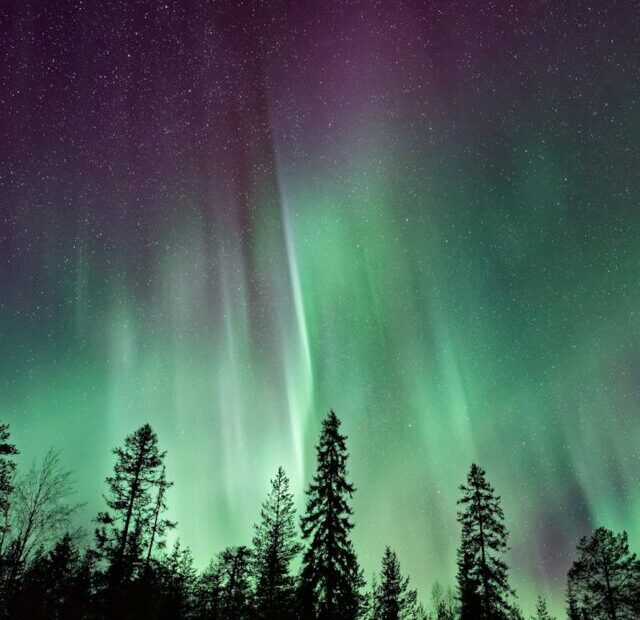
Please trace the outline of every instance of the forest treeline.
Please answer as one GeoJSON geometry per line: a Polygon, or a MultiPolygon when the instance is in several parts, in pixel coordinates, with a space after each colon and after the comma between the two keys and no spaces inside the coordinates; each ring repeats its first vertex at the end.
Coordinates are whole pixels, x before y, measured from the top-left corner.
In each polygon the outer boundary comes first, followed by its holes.
{"type": "MultiPolygon", "coordinates": [[[[16,472],[15,457],[18,453],[6,425],[0,425],[0,617],[14,619],[293,620],[523,620],[504,557],[508,549],[508,534],[500,499],[479,466],[472,464],[460,492],[458,519],[461,534],[457,557],[457,587],[434,586],[428,606],[422,606],[393,549],[385,548],[379,571],[367,586],[350,536],[354,526],[351,502],[355,488],[348,479],[346,438],[340,431],[340,421],[332,410],[324,420],[316,450],[318,466],[306,492],[305,513],[298,517],[286,473],[281,467],[275,474],[255,524],[250,544],[223,549],[202,572],[195,571],[190,550],[177,542],[168,546],[166,537],[177,525],[166,517],[167,497],[171,487],[156,434],[148,423],[132,433],[114,450],[115,464],[104,490],[105,509],[96,516],[91,539],[71,529],[76,509],[70,473],[63,470],[55,453],[49,452],[39,464],[24,472],[16,472]]],[[[616,533],[602,527],[578,542],[575,559],[566,578],[566,613],[568,620],[638,620],[640,616],[640,562],[630,550],[626,532],[616,533]]],[[[544,599],[540,597],[531,617],[536,620],[552,620],[544,599]]]]}

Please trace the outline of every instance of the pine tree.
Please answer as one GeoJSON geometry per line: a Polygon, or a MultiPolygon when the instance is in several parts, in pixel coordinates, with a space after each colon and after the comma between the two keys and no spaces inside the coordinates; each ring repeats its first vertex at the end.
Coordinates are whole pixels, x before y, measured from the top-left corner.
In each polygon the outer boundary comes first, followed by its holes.
{"type": "Polygon", "coordinates": [[[156,484],[157,490],[154,504],[151,515],[150,536],[145,562],[145,571],[149,566],[153,552],[155,548],[163,549],[165,545],[165,537],[168,530],[175,528],[176,523],[162,517],[167,508],[166,501],[166,492],[174,484],[167,481],[165,467],[163,464],[156,484]]]}
{"type": "Polygon", "coordinates": [[[480,592],[480,583],[474,565],[474,558],[472,552],[466,546],[462,546],[458,549],[457,570],[457,577],[460,608],[460,620],[470,620],[482,617],[482,602],[480,592]]]}
{"type": "Polygon", "coordinates": [[[504,517],[499,497],[485,478],[485,471],[473,463],[467,478],[467,484],[460,487],[463,496],[458,502],[463,508],[458,514],[458,520],[462,527],[461,545],[458,551],[458,583],[461,606],[461,620],[501,620],[508,617],[513,610],[508,598],[514,593],[508,585],[507,566],[502,558],[507,550],[507,532],[503,523],[504,517]]]}
{"type": "Polygon", "coordinates": [[[301,521],[303,539],[308,542],[303,558],[300,585],[300,616],[306,620],[352,620],[358,616],[362,579],[353,546],[349,536],[352,528],[350,500],[355,490],[353,485],[347,481],[347,463],[346,437],[339,433],[340,421],[332,410],[323,422],[320,440],[317,449],[317,470],[307,492],[306,512],[301,521]]]}
{"type": "Polygon", "coordinates": [[[163,461],[165,453],[159,451],[157,437],[150,425],[146,424],[125,438],[124,446],[115,449],[116,461],[113,475],[107,478],[108,492],[105,498],[109,510],[98,515],[99,526],[96,531],[97,548],[108,567],[108,587],[118,589],[120,585],[131,581],[143,565],[144,551],[150,548],[152,532],[156,540],[160,532],[157,527],[153,530],[154,507],[156,517],[160,520],[160,515],[164,509],[164,497],[160,491],[163,484],[168,487],[164,475],[163,461]],[[160,505],[155,501],[153,497],[160,498],[160,505]]]}
{"type": "Polygon", "coordinates": [[[372,612],[372,620],[413,620],[418,618],[419,611],[416,591],[409,588],[409,578],[401,576],[400,565],[395,552],[387,546],[382,559],[382,566],[379,581],[373,591],[372,612]]]}
{"type": "Polygon", "coordinates": [[[590,538],[583,537],[578,544],[578,557],[568,572],[568,592],[573,609],[591,618],[601,618],[609,620],[627,620],[638,618],[640,610],[640,561],[629,549],[627,533],[617,534],[601,526],[595,530],[590,538]]]}
{"type": "Polygon", "coordinates": [[[555,620],[555,618],[551,616],[547,608],[547,605],[545,599],[541,597],[538,597],[536,608],[536,615],[531,620],[555,620]]]}
{"type": "Polygon", "coordinates": [[[222,616],[222,599],[223,577],[223,568],[219,562],[213,561],[211,563],[198,579],[196,586],[196,609],[195,616],[197,620],[221,620],[222,616]]]}
{"type": "Polygon", "coordinates": [[[250,598],[251,594],[250,579],[250,570],[251,554],[249,549],[244,546],[226,548],[219,556],[219,560],[222,582],[220,597],[220,618],[227,620],[248,620],[251,616],[250,598]]]}
{"type": "Polygon", "coordinates": [[[252,565],[255,584],[254,605],[255,617],[264,620],[284,620],[294,615],[294,581],[290,573],[290,564],[302,548],[296,538],[295,510],[292,495],[289,490],[289,480],[281,466],[271,482],[271,490],[261,509],[261,519],[254,529],[252,565]]]}
{"type": "Polygon", "coordinates": [[[48,554],[43,552],[38,554],[23,573],[9,613],[9,617],[49,620],[74,620],[86,617],[90,604],[90,579],[87,578],[86,567],[70,534],[65,534],[54,546],[48,554]]]}
{"type": "Polygon", "coordinates": [[[9,427],[5,424],[0,424],[0,570],[2,567],[2,559],[4,555],[10,529],[9,522],[9,518],[10,498],[14,488],[13,484],[16,464],[12,459],[18,452],[15,446],[10,441],[9,427]]]}
{"type": "Polygon", "coordinates": [[[166,555],[160,563],[160,576],[159,593],[160,607],[158,618],[164,620],[179,620],[190,617],[195,607],[194,601],[196,581],[196,574],[190,549],[181,546],[180,542],[176,541],[170,553],[166,555]]]}
{"type": "Polygon", "coordinates": [[[568,620],[582,620],[582,615],[579,608],[573,585],[570,580],[568,580],[567,587],[567,596],[566,600],[567,604],[567,616],[568,620]]]}

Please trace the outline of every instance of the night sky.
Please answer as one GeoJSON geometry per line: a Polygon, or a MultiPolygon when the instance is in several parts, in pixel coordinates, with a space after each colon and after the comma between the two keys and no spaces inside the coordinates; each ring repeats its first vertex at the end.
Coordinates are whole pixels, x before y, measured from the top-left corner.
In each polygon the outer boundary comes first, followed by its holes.
{"type": "Polygon", "coordinates": [[[633,1],[356,1],[154,2],[5,0],[0,6],[0,419],[9,423],[24,465],[53,445],[75,474],[86,524],[103,506],[100,493],[113,462],[110,450],[146,420],[154,426],[167,453],[172,515],[201,567],[225,545],[247,543],[272,474],[283,464],[299,499],[312,474],[320,420],[333,406],[349,436],[351,478],[356,485],[354,542],[368,579],[390,544],[425,599],[434,579],[453,585],[459,528],[455,521],[457,489],[473,459],[482,465],[503,499],[512,550],[507,559],[525,611],[537,593],[551,597],[558,612],[575,543],[595,525],[628,531],[635,550],[640,539],[640,13],[633,1]]]}

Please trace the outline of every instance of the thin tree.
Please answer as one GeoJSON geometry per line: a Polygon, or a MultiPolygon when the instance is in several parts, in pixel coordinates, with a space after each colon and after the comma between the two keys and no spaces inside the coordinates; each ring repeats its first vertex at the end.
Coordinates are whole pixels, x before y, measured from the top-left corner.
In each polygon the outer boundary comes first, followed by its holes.
{"type": "Polygon", "coordinates": [[[301,521],[303,539],[308,543],[303,557],[300,584],[300,601],[302,618],[309,619],[352,620],[358,616],[361,596],[359,591],[362,585],[362,577],[350,537],[353,526],[350,502],[355,489],[347,478],[347,460],[346,437],[340,433],[340,421],[332,410],[323,422],[320,439],[316,449],[317,457],[317,470],[307,491],[306,512],[301,521]]]}
{"type": "Polygon", "coordinates": [[[175,528],[176,523],[165,518],[161,515],[167,510],[166,497],[167,490],[173,485],[173,482],[167,482],[165,467],[163,464],[156,485],[157,486],[155,502],[151,514],[151,523],[149,541],[145,562],[145,571],[147,571],[155,548],[164,549],[166,543],[165,538],[168,530],[175,528]]]}
{"type": "Polygon", "coordinates": [[[455,620],[457,617],[457,606],[455,590],[449,586],[446,590],[437,582],[433,585],[431,595],[434,620],[455,620]]]}
{"type": "Polygon", "coordinates": [[[108,510],[99,514],[97,520],[96,539],[98,551],[107,562],[111,586],[130,580],[141,563],[144,549],[151,549],[151,536],[154,512],[154,508],[158,508],[158,520],[164,508],[164,500],[158,489],[163,482],[163,460],[166,453],[159,450],[157,436],[149,424],[146,424],[125,438],[123,447],[119,447],[114,450],[116,461],[113,475],[107,478],[108,492],[105,498],[108,510]],[[161,500],[159,507],[157,501],[159,496],[161,500]]]}
{"type": "Polygon", "coordinates": [[[271,491],[262,505],[260,522],[254,526],[252,565],[255,584],[254,606],[255,617],[264,620],[284,620],[294,615],[294,580],[290,572],[290,564],[302,549],[298,541],[293,497],[289,490],[289,479],[281,466],[271,482],[271,491]]]}
{"type": "Polygon", "coordinates": [[[503,522],[504,516],[499,497],[486,479],[484,470],[473,463],[467,477],[467,484],[460,487],[462,496],[458,503],[463,507],[458,514],[458,520],[462,527],[461,543],[458,552],[458,583],[461,606],[461,620],[500,620],[512,616],[513,608],[508,599],[514,594],[508,583],[507,567],[503,559],[507,549],[507,532],[503,522]]]}
{"type": "Polygon", "coordinates": [[[196,572],[193,566],[191,551],[181,545],[179,541],[176,541],[171,551],[160,563],[160,596],[161,608],[159,617],[165,620],[180,620],[190,617],[195,608],[195,602],[196,572]]]}
{"type": "Polygon", "coordinates": [[[12,458],[19,453],[14,444],[10,443],[10,434],[8,424],[0,424],[0,517],[1,521],[0,526],[0,567],[2,564],[2,559],[9,532],[9,511],[14,484],[14,478],[16,465],[12,458]]]}
{"type": "Polygon", "coordinates": [[[417,600],[417,594],[415,590],[409,588],[409,578],[402,575],[396,553],[387,546],[383,555],[380,575],[373,590],[372,611],[372,620],[416,620],[421,612],[417,600]]]}
{"type": "Polygon", "coordinates": [[[578,544],[578,557],[574,562],[568,573],[568,590],[573,608],[591,618],[604,618],[608,620],[630,620],[640,617],[640,563],[635,554],[630,552],[627,532],[617,534],[603,527],[598,527],[590,537],[583,537],[578,544]]]}
{"type": "Polygon", "coordinates": [[[70,527],[72,517],[81,505],[71,500],[75,493],[71,472],[62,469],[57,452],[50,450],[40,463],[34,462],[29,470],[17,480],[13,494],[10,515],[10,541],[6,555],[8,570],[7,584],[10,588],[20,571],[31,561],[39,550],[51,544],[70,527]]]}
{"type": "Polygon", "coordinates": [[[546,601],[543,597],[538,597],[536,608],[536,612],[532,619],[533,620],[555,620],[555,617],[551,616],[548,610],[546,601]]]}

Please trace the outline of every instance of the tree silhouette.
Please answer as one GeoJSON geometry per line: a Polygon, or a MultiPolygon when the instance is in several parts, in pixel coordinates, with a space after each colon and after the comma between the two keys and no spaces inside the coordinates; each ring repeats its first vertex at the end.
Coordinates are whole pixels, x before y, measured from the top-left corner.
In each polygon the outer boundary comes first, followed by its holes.
{"type": "Polygon", "coordinates": [[[25,570],[10,605],[9,617],[28,618],[32,620],[49,619],[79,620],[86,617],[91,608],[91,585],[85,561],[81,557],[71,535],[67,533],[59,540],[48,554],[39,553],[25,570]]]}
{"type": "Polygon", "coordinates": [[[219,565],[221,580],[220,603],[220,618],[227,620],[247,620],[252,617],[250,603],[251,594],[250,579],[250,569],[251,555],[249,549],[245,546],[226,548],[219,556],[219,565]]]}
{"type": "Polygon", "coordinates": [[[14,485],[15,463],[12,458],[19,453],[14,444],[10,443],[10,436],[8,424],[0,424],[0,535],[0,575],[3,563],[2,561],[9,532],[9,509],[14,485]]]}
{"type": "Polygon", "coordinates": [[[195,607],[195,600],[196,572],[193,566],[193,559],[189,549],[181,546],[180,542],[176,541],[170,553],[165,556],[159,564],[159,589],[160,609],[158,615],[158,620],[178,620],[191,617],[195,607]]]}
{"type": "Polygon", "coordinates": [[[290,564],[302,548],[297,539],[297,529],[295,521],[295,509],[293,503],[293,497],[289,490],[289,480],[281,466],[271,482],[271,490],[261,508],[261,519],[254,529],[252,563],[255,584],[254,605],[255,617],[264,620],[284,620],[294,615],[294,580],[290,573],[290,564]]]}
{"type": "Polygon", "coordinates": [[[630,552],[627,532],[617,534],[603,527],[598,527],[589,538],[583,537],[577,546],[578,556],[568,573],[568,597],[570,597],[570,609],[594,619],[621,620],[637,619],[640,615],[640,563],[635,554],[630,552]]]}
{"type": "Polygon", "coordinates": [[[303,539],[308,543],[303,557],[300,588],[300,606],[302,618],[324,620],[351,620],[357,617],[360,605],[360,589],[362,580],[354,549],[349,536],[352,528],[350,500],[355,490],[353,485],[347,481],[347,463],[346,437],[339,433],[340,421],[332,410],[322,423],[321,437],[317,446],[317,470],[307,491],[306,512],[301,521],[303,539]]]}
{"type": "Polygon", "coordinates": [[[195,617],[199,620],[220,620],[222,617],[222,591],[224,579],[223,578],[223,568],[219,562],[213,561],[198,578],[195,589],[196,595],[196,605],[195,617]]]}
{"type": "Polygon", "coordinates": [[[567,585],[567,593],[566,597],[567,607],[567,616],[568,620],[583,620],[576,596],[574,586],[570,580],[568,580],[567,585]]]}
{"type": "Polygon", "coordinates": [[[166,493],[169,488],[173,486],[173,482],[168,482],[166,478],[166,471],[163,465],[156,483],[156,496],[151,515],[151,520],[149,542],[145,562],[145,570],[147,570],[155,548],[163,549],[165,545],[165,537],[168,530],[175,528],[176,523],[162,517],[167,508],[166,501],[166,493]]]}
{"type": "Polygon", "coordinates": [[[467,484],[459,486],[463,496],[458,502],[463,508],[458,514],[458,520],[462,527],[461,543],[458,552],[458,583],[461,606],[461,620],[500,620],[512,616],[513,609],[508,600],[513,593],[508,583],[507,567],[502,558],[507,550],[507,532],[503,523],[504,517],[499,497],[485,478],[485,471],[473,463],[467,477],[467,484]]]}
{"type": "Polygon", "coordinates": [[[409,578],[401,576],[400,565],[395,552],[387,546],[384,552],[379,580],[373,590],[371,620],[418,620],[423,613],[417,602],[417,592],[409,588],[409,578]]]}
{"type": "Polygon", "coordinates": [[[457,616],[457,606],[455,590],[449,586],[446,590],[437,582],[433,586],[431,595],[432,601],[432,606],[434,611],[433,616],[433,620],[456,620],[457,616]]]}
{"type": "Polygon", "coordinates": [[[17,589],[17,581],[20,575],[38,555],[42,555],[42,550],[49,547],[70,526],[72,517],[80,505],[71,501],[75,492],[71,478],[71,472],[64,471],[60,465],[58,453],[49,450],[41,462],[34,462],[27,472],[17,478],[13,492],[10,510],[8,541],[3,559],[5,596],[9,596],[11,591],[17,589]]]}
{"type": "Polygon", "coordinates": [[[536,608],[536,612],[532,619],[533,620],[555,620],[548,611],[546,601],[542,597],[538,597],[536,608]]]}
{"type": "Polygon", "coordinates": [[[157,436],[150,425],[146,424],[125,438],[124,445],[115,449],[116,461],[113,475],[107,478],[108,492],[105,499],[109,511],[99,513],[96,534],[97,550],[106,566],[106,603],[112,614],[117,614],[118,600],[123,599],[125,586],[141,573],[141,568],[147,567],[153,545],[165,531],[158,525],[163,521],[161,515],[165,508],[164,491],[169,486],[164,476],[163,460],[166,453],[159,451],[157,436]]]}

